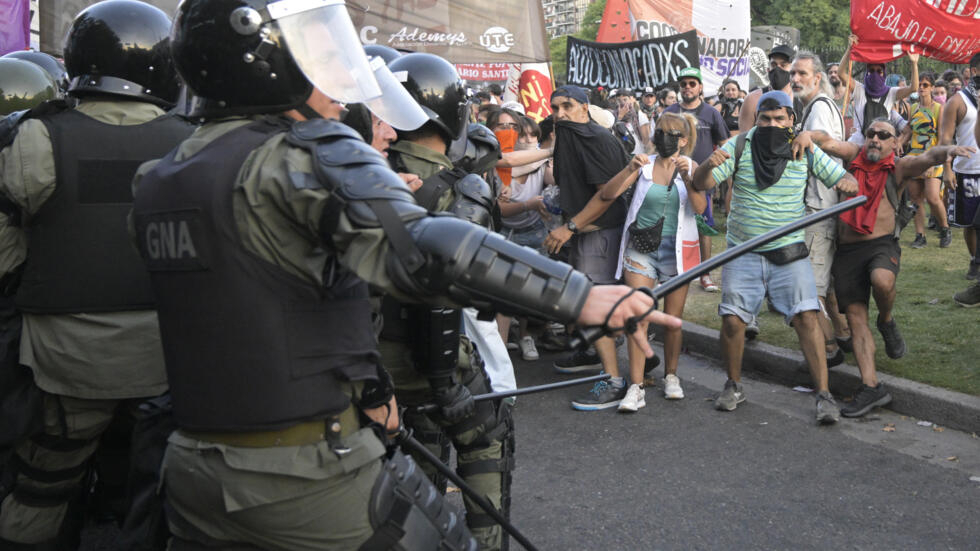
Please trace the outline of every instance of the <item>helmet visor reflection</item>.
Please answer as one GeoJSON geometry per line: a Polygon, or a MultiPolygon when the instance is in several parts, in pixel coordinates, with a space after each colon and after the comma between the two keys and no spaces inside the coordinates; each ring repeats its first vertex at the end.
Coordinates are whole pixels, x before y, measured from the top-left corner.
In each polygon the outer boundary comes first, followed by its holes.
{"type": "Polygon", "coordinates": [[[370,62],[376,79],[382,91],[382,95],[365,103],[373,113],[396,129],[405,131],[414,130],[422,126],[428,119],[426,114],[397,78],[389,69],[381,57],[373,57],[370,62]]]}

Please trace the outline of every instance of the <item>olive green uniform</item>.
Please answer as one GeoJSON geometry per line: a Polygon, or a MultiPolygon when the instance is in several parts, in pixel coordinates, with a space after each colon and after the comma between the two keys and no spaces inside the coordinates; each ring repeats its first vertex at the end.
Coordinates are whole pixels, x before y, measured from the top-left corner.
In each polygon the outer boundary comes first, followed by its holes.
{"type": "MultiPolygon", "coordinates": [[[[371,428],[362,428],[351,408],[340,417],[343,428],[339,442],[318,441],[291,446],[289,442],[239,445],[229,444],[237,435],[197,435],[179,429],[170,439],[162,475],[165,494],[173,512],[169,517],[172,533],[180,538],[198,541],[250,541],[264,548],[289,550],[356,549],[374,532],[368,517],[368,502],[386,449],[371,428]],[[347,450],[342,454],[332,451],[339,446],[347,450]]],[[[390,249],[383,229],[355,227],[342,212],[328,252],[322,243],[321,220],[330,192],[317,184],[309,151],[287,144],[285,133],[278,133],[250,153],[238,173],[232,197],[233,216],[240,241],[249,252],[306,281],[321,286],[328,262],[338,261],[366,281],[404,300],[411,300],[395,287],[386,272],[385,259],[390,249]]],[[[254,118],[229,118],[205,124],[178,147],[174,162],[189,158],[226,133],[249,124],[254,118]]],[[[143,164],[133,184],[136,190],[141,178],[155,163],[143,164]]],[[[345,393],[350,397],[359,393],[358,385],[348,384],[345,393]]]]}
{"type": "MultiPolygon", "coordinates": [[[[132,399],[160,395],[167,387],[156,312],[151,310],[69,314],[23,314],[20,362],[32,369],[37,384],[44,392],[44,435],[73,443],[70,449],[57,451],[27,440],[16,448],[16,458],[28,467],[47,472],[63,472],[57,481],[38,481],[19,474],[17,485],[38,494],[63,494],[77,491],[86,475],[85,467],[98,445],[99,439],[118,409],[136,407],[132,399]]],[[[0,152],[0,193],[19,207],[26,221],[50,198],[56,187],[55,163],[52,142],[45,126],[40,120],[27,120],[20,125],[15,140],[0,152]]],[[[0,514],[0,538],[22,543],[38,543],[56,538],[70,505],[42,506],[24,504],[12,493],[4,500],[0,514]]],[[[159,107],[142,102],[84,101],[77,106],[77,111],[98,121],[114,125],[134,125],[146,123],[165,114],[159,107]]],[[[9,274],[22,264],[28,252],[24,230],[11,224],[7,216],[0,216],[0,273],[9,274]]]]}
{"type": "MultiPolygon", "coordinates": [[[[413,364],[411,348],[407,343],[388,340],[382,335],[379,345],[384,365],[391,375],[395,385],[395,393],[399,404],[409,409],[405,416],[405,424],[413,429],[417,438],[432,452],[448,461],[448,443],[450,439],[456,448],[458,470],[464,480],[480,494],[485,496],[500,510],[504,495],[504,477],[510,477],[509,472],[467,472],[467,466],[476,467],[481,464],[497,465],[507,462],[512,455],[505,457],[504,446],[512,446],[513,429],[491,435],[485,434],[485,427],[465,428],[461,430],[448,427],[438,414],[412,414],[411,409],[415,406],[433,402],[433,395],[428,380],[417,371],[413,364]]],[[[401,140],[391,145],[390,150],[397,152],[401,164],[407,171],[424,179],[445,169],[453,169],[453,164],[447,156],[431,149],[405,140],[401,140]]],[[[467,386],[474,395],[492,391],[483,364],[469,339],[461,335],[456,380],[467,386]]],[[[504,533],[501,527],[488,518],[482,509],[464,495],[464,501],[468,515],[467,522],[481,549],[494,550],[502,548],[504,533]]],[[[437,200],[437,211],[448,211],[455,198],[455,193],[450,186],[437,200]]],[[[430,478],[440,487],[445,488],[445,482],[434,468],[421,458],[415,458],[430,478]]],[[[509,413],[497,410],[510,424],[509,413]]],[[[497,403],[496,408],[506,408],[510,405],[497,403]]]]}

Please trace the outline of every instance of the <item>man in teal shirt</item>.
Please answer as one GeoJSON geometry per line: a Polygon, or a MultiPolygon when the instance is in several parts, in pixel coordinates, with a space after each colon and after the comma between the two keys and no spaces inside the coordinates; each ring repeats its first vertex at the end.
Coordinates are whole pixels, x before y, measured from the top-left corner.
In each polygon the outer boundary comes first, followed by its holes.
{"type": "MultiPolygon", "coordinates": [[[[803,217],[808,172],[827,186],[849,195],[856,193],[858,184],[842,167],[817,148],[807,158],[793,160],[790,145],[795,116],[792,101],[786,93],[772,90],[760,97],[756,126],[749,131],[744,140],[733,140],[714,152],[694,173],[695,189],[710,189],[719,182],[733,176],[733,191],[727,238],[729,245],[734,246],[803,217]],[[740,142],[744,144],[741,152],[736,151],[740,142]]],[[[804,232],[800,230],[770,243],[727,264],[723,269],[722,299],[718,310],[724,321],[721,336],[729,379],[715,403],[717,410],[733,411],[745,398],[740,380],[745,328],[758,312],[766,293],[796,331],[817,391],[816,418],[819,423],[835,423],[839,418],[839,410],[828,388],[827,363],[823,348],[823,336],[818,324],[819,306],[814,278],[805,245],[804,232]]]]}

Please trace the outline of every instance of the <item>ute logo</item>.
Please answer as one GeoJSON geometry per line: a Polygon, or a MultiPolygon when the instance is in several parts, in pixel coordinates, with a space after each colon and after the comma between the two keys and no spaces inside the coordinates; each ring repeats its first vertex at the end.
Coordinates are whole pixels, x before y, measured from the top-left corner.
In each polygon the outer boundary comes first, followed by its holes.
{"type": "Polygon", "coordinates": [[[479,41],[481,45],[491,52],[496,53],[504,53],[509,51],[514,45],[514,35],[504,27],[490,27],[480,36],[479,41]]]}

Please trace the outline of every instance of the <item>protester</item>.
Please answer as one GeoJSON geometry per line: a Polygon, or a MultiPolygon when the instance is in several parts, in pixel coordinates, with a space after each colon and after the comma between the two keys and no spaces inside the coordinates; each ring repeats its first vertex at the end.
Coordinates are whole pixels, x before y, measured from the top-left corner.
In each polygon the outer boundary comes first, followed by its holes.
{"type": "Polygon", "coordinates": [[[767,75],[769,83],[766,87],[751,92],[745,99],[739,117],[739,132],[744,132],[756,125],[756,107],[760,97],[766,92],[774,90],[784,91],[792,100],[793,94],[790,79],[790,70],[795,51],[791,46],[783,44],[773,47],[768,56],[770,69],[767,75]]]}
{"type": "Polygon", "coordinates": [[[718,94],[719,99],[716,108],[721,113],[731,135],[738,135],[738,123],[740,111],[743,102],[738,94],[742,91],[737,81],[733,79],[726,79],[720,88],[718,94]]]}
{"type": "MultiPolygon", "coordinates": [[[[980,306],[980,278],[977,281],[966,289],[955,294],[953,298],[956,303],[964,307],[975,307],[980,306]]],[[[974,232],[980,231],[980,208],[974,218],[973,225],[974,232]]],[[[975,124],[974,138],[980,144],[980,117],[975,124]]],[[[976,76],[973,81],[976,86],[976,76]]]]}
{"type": "Polygon", "coordinates": [[[665,109],[673,104],[677,103],[677,92],[672,88],[668,87],[660,90],[657,94],[657,117],[662,114],[665,109]]]}
{"type": "MultiPolygon", "coordinates": [[[[702,99],[703,88],[701,70],[694,68],[686,68],[679,71],[679,81],[681,88],[681,102],[667,108],[665,112],[691,114],[699,121],[697,139],[691,158],[697,163],[703,163],[711,154],[713,149],[724,144],[729,137],[728,126],[718,111],[705,105],[702,99]]],[[[701,256],[703,262],[711,258],[711,236],[702,231],[700,238],[701,256]]],[[[710,188],[705,191],[707,202],[704,218],[708,226],[713,227],[715,223],[712,214],[712,198],[713,192],[710,188]]],[[[708,292],[715,292],[719,290],[709,274],[703,274],[700,279],[701,288],[708,292]]]]}
{"type": "MultiPolygon", "coordinates": [[[[952,235],[948,223],[945,207],[940,196],[941,177],[943,172],[943,165],[938,165],[930,168],[921,175],[913,176],[908,183],[910,198],[917,206],[914,221],[916,235],[910,247],[917,249],[926,246],[925,229],[925,210],[922,203],[927,202],[938,225],[939,233],[939,244],[941,248],[949,247],[952,241],[952,235]]],[[[919,101],[911,106],[911,115],[909,121],[912,132],[908,155],[920,155],[939,143],[942,106],[932,99],[932,88],[935,78],[933,74],[925,74],[920,77],[919,86],[919,101]]]]}
{"type": "Polygon", "coordinates": [[[635,144],[630,153],[634,155],[644,153],[650,141],[650,120],[645,113],[637,108],[635,100],[628,90],[617,90],[613,92],[614,108],[617,122],[623,123],[631,136],[635,144]]]}
{"type": "MultiPolygon", "coordinates": [[[[857,191],[856,180],[818,148],[802,160],[794,160],[789,148],[795,117],[792,100],[785,92],[771,91],[759,97],[757,126],[713,153],[694,173],[695,189],[707,189],[734,175],[732,210],[728,220],[727,240],[730,247],[803,217],[807,177],[810,172],[825,185],[851,196],[857,191]]],[[[821,423],[833,423],[839,419],[838,407],[828,388],[827,365],[818,318],[820,308],[813,276],[804,241],[804,232],[800,230],[735,259],[724,266],[722,276],[722,299],[718,310],[723,319],[721,339],[728,376],[724,389],[715,401],[716,409],[732,412],[745,399],[740,376],[746,324],[756,316],[766,293],[797,333],[816,391],[816,420],[821,423]]]]}
{"type": "MultiPolygon", "coordinates": [[[[944,166],[943,179],[947,189],[954,191],[950,208],[952,215],[951,224],[963,228],[964,238],[971,259],[966,277],[971,280],[980,280],[980,250],[977,246],[977,229],[972,225],[980,204],[980,152],[971,156],[957,157],[951,164],[948,160],[944,166]]],[[[969,86],[951,94],[943,110],[941,126],[941,144],[945,145],[954,144],[963,146],[978,147],[973,127],[977,122],[978,88],[976,77],[980,76],[980,53],[976,53],[970,60],[970,70],[973,77],[969,86]]]]}
{"type": "MultiPolygon", "coordinates": [[[[836,301],[831,283],[831,272],[836,240],[836,220],[830,219],[806,227],[805,240],[808,249],[822,315],[818,316],[826,348],[828,368],[843,363],[845,356],[836,339],[848,340],[846,321],[836,311],[836,301]]],[[[794,96],[802,101],[804,108],[798,127],[803,130],[822,130],[840,140],[844,139],[844,122],[842,114],[830,95],[832,91],[823,69],[821,59],[813,53],[801,51],[793,62],[791,69],[791,80],[794,96]]],[[[810,176],[805,194],[806,214],[812,214],[833,206],[838,202],[838,192],[825,186],[814,176],[810,176]]]]}
{"type": "Polygon", "coordinates": [[[948,94],[949,96],[947,83],[944,80],[940,79],[935,82],[933,87],[932,96],[934,100],[942,106],[944,106],[947,100],[948,94]]]}
{"type": "MultiPolygon", "coordinates": [[[[570,246],[569,264],[586,274],[593,283],[601,285],[617,282],[618,245],[626,212],[625,200],[619,199],[601,204],[590,200],[598,195],[605,184],[629,163],[629,157],[618,139],[590,118],[588,98],[585,91],[576,86],[562,86],[552,94],[551,101],[555,122],[554,176],[560,191],[560,205],[566,224],[551,231],[545,241],[547,249],[554,254],[568,241],[570,246]]],[[[571,373],[601,367],[613,377],[609,382],[603,381],[585,396],[571,403],[578,410],[592,410],[615,407],[626,393],[625,382],[619,375],[614,340],[605,336],[594,343],[598,358],[579,351],[554,363],[558,372],[571,373]]]]}
{"type": "MultiPolygon", "coordinates": [[[[657,123],[653,138],[656,154],[648,158],[644,154],[633,158],[632,162],[601,190],[602,200],[613,200],[635,184],[620,244],[621,257],[616,275],[625,277],[626,284],[632,287],[653,287],[697,265],[700,261],[697,226],[694,215],[705,211],[706,197],[692,188],[692,173],[696,166],[689,156],[695,147],[698,121],[690,114],[665,113],[657,123]]],[[[646,405],[644,387],[646,360],[640,348],[632,344],[628,347],[630,384],[625,396],[619,405],[619,411],[634,412],[646,405]]],[[[681,330],[667,329],[664,334],[665,376],[663,380],[665,398],[677,400],[685,397],[676,373],[681,346],[681,330]]],[[[689,286],[684,286],[664,297],[664,312],[681,318],[689,286]]]]}
{"type": "MultiPolygon", "coordinates": [[[[956,70],[952,69],[948,69],[942,73],[941,78],[948,85],[948,95],[951,96],[955,94],[964,88],[964,81],[956,70]]],[[[970,82],[968,78],[966,82],[970,82]]]]}
{"type": "Polygon", "coordinates": [[[847,317],[852,334],[854,351],[861,374],[862,384],[853,400],[842,407],[841,414],[848,417],[861,417],[875,407],[887,404],[893,398],[877,378],[874,358],[875,346],[869,327],[869,301],[873,293],[878,311],[877,327],[884,341],[886,354],[893,359],[901,358],[908,350],[893,314],[901,249],[897,238],[901,229],[898,219],[899,199],[906,181],[951,157],[967,157],[976,152],[976,148],[959,146],[935,146],[920,154],[901,158],[896,157],[899,146],[897,130],[888,119],[881,118],[868,125],[863,146],[830,138],[824,131],[804,132],[795,140],[794,149],[806,150],[811,140],[828,152],[843,159],[858,182],[860,194],[868,197],[868,203],[840,215],[839,243],[833,266],[839,308],[847,317]]]}
{"type": "Polygon", "coordinates": [[[645,87],[641,94],[639,107],[643,114],[647,115],[647,119],[653,123],[657,116],[657,95],[655,91],[652,87],[645,87]]]}
{"type": "Polygon", "coordinates": [[[839,109],[843,109],[843,104],[846,88],[838,75],[840,64],[836,63],[830,63],[827,67],[828,81],[833,90],[833,98],[837,104],[839,109]]]}
{"type": "MultiPolygon", "coordinates": [[[[916,92],[919,80],[918,60],[919,54],[909,52],[908,56],[912,66],[911,82],[916,83],[905,87],[890,87],[885,84],[885,65],[878,63],[866,63],[866,73],[863,83],[856,82],[846,71],[838,74],[844,86],[851,87],[851,103],[853,110],[853,132],[848,139],[859,146],[863,144],[864,137],[863,132],[869,126],[871,121],[881,117],[888,118],[901,133],[901,140],[904,141],[911,130],[907,128],[907,121],[901,117],[895,109],[898,102],[916,92]]],[[[849,44],[840,62],[841,67],[848,66],[851,49],[858,41],[857,35],[850,35],[849,44]]]]}

